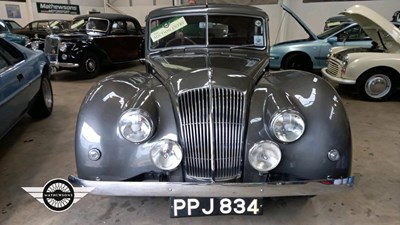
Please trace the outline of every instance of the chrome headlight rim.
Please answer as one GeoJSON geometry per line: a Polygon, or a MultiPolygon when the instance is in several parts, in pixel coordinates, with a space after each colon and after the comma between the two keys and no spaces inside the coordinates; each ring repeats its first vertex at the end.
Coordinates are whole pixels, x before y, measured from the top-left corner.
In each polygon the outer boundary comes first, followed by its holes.
{"type": "Polygon", "coordinates": [[[154,123],[149,113],[148,113],[144,110],[136,108],[131,108],[133,109],[129,109],[122,113],[122,114],[119,119],[118,124],[118,128],[121,135],[123,137],[128,141],[132,142],[133,143],[141,143],[146,141],[150,139],[153,135],[155,128],[154,123]],[[124,125],[127,125],[122,123],[124,122],[124,119],[130,115],[133,116],[141,116],[141,118],[145,120],[144,121],[148,123],[148,126],[150,129],[144,137],[136,140],[131,138],[126,135],[125,134],[124,129],[124,125]]]}
{"type": "Polygon", "coordinates": [[[181,163],[183,159],[183,152],[182,148],[179,144],[178,142],[168,139],[161,139],[153,144],[150,151],[151,160],[156,167],[164,171],[172,171],[177,169],[181,163]],[[174,159],[170,159],[172,155],[176,157],[174,159]]]}
{"type": "Polygon", "coordinates": [[[271,118],[269,125],[269,130],[273,137],[283,143],[291,143],[296,141],[300,139],[303,135],[305,131],[306,127],[305,121],[304,118],[300,112],[296,110],[292,109],[284,109],[276,112],[271,118]],[[300,132],[301,133],[296,134],[294,138],[286,138],[278,133],[276,130],[276,124],[280,118],[282,118],[284,114],[291,114],[291,115],[300,119],[300,124],[299,124],[302,128],[300,132]]]}
{"type": "Polygon", "coordinates": [[[68,44],[64,42],[62,42],[59,44],[59,48],[60,52],[66,52],[68,48],[68,44]]]}
{"type": "Polygon", "coordinates": [[[249,151],[248,158],[250,165],[256,170],[262,173],[266,173],[276,168],[279,164],[282,158],[282,153],[280,148],[278,144],[272,141],[268,140],[264,140],[256,143],[251,147],[249,151]]]}

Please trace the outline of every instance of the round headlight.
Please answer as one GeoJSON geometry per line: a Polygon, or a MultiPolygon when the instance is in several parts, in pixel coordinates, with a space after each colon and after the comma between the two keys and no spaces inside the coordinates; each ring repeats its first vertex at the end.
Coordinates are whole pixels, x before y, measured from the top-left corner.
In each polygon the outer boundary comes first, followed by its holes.
{"type": "Polygon", "coordinates": [[[275,114],[272,118],[270,128],[275,137],[279,140],[283,142],[292,142],[297,140],[301,137],[304,132],[305,128],[305,123],[300,113],[294,110],[286,110],[275,114]]]}
{"type": "Polygon", "coordinates": [[[136,143],[145,141],[150,137],[153,131],[153,122],[145,111],[138,109],[130,109],[124,113],[121,117],[119,121],[119,130],[123,137],[129,141],[136,143]]]}
{"type": "Polygon", "coordinates": [[[171,140],[162,140],[157,142],[152,146],[151,153],[151,158],[154,164],[159,168],[163,170],[172,170],[176,168],[181,163],[182,157],[182,150],[178,143],[175,142],[171,140]]]}
{"type": "Polygon", "coordinates": [[[31,49],[34,50],[38,50],[39,48],[39,42],[38,41],[35,41],[31,42],[31,49]]]}
{"type": "Polygon", "coordinates": [[[256,143],[250,150],[249,153],[249,161],[253,168],[261,172],[267,172],[275,168],[279,163],[281,159],[281,152],[278,145],[276,143],[269,141],[264,141],[256,143]]]}
{"type": "Polygon", "coordinates": [[[60,42],[59,49],[61,52],[65,52],[66,51],[68,46],[67,45],[66,43],[62,42],[61,44],[60,42]]]}

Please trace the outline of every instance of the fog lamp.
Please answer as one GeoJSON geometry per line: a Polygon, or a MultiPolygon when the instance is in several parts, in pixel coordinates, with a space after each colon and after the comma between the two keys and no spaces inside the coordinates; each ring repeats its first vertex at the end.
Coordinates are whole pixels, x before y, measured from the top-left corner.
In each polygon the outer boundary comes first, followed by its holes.
{"type": "Polygon", "coordinates": [[[279,163],[281,159],[281,152],[278,145],[275,143],[271,141],[262,141],[257,143],[250,149],[249,154],[249,161],[252,167],[257,170],[261,172],[267,172],[275,168],[279,163]]]}
{"type": "Polygon", "coordinates": [[[159,168],[163,170],[172,170],[179,166],[181,162],[182,158],[182,150],[178,143],[174,141],[165,139],[166,140],[161,140],[157,142],[153,145],[150,154],[151,152],[151,158],[154,164],[159,168]]]}
{"type": "Polygon", "coordinates": [[[61,56],[63,60],[67,60],[68,56],[66,54],[62,54],[62,56],[61,56]]]}

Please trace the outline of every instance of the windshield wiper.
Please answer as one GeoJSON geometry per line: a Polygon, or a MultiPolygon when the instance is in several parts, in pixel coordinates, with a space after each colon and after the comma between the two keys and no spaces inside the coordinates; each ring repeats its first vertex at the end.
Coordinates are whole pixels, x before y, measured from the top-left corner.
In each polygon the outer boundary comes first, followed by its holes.
{"type": "MultiPolygon", "coordinates": [[[[184,46],[180,47],[166,48],[165,48],[149,53],[149,55],[157,54],[171,51],[178,50],[185,52],[188,49],[197,48],[201,48],[198,46],[184,46]]],[[[202,45],[201,47],[203,47],[202,45]]]]}
{"type": "Polygon", "coordinates": [[[260,46],[252,44],[248,44],[246,45],[240,45],[232,46],[230,47],[230,51],[232,51],[234,49],[241,49],[239,48],[248,49],[253,49],[255,47],[259,48],[264,46],[260,46]]]}

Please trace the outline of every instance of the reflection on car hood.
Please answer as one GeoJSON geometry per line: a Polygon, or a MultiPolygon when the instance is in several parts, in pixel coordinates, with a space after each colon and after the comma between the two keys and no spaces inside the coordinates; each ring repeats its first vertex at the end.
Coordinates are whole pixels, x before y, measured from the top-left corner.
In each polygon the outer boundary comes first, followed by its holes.
{"type": "Polygon", "coordinates": [[[182,53],[178,54],[174,54],[151,56],[149,60],[153,65],[157,72],[157,76],[165,85],[169,89],[177,94],[182,91],[189,89],[193,89],[214,86],[236,89],[240,91],[247,91],[253,87],[263,73],[263,68],[265,68],[268,62],[268,58],[264,56],[256,57],[250,57],[241,54],[207,53],[192,53],[194,54],[182,53]]]}
{"type": "Polygon", "coordinates": [[[393,24],[383,17],[374,11],[364,6],[360,5],[354,5],[342,13],[343,14],[351,18],[359,24],[368,35],[370,37],[382,47],[386,47],[390,52],[399,51],[400,47],[400,30],[393,25],[393,24]]]}
{"type": "Polygon", "coordinates": [[[296,14],[289,8],[285,5],[282,4],[281,7],[293,17],[305,31],[306,32],[307,32],[309,36],[315,40],[318,39],[317,35],[313,32],[312,31],[304,22],[304,21],[300,19],[300,17],[296,14]]]}

